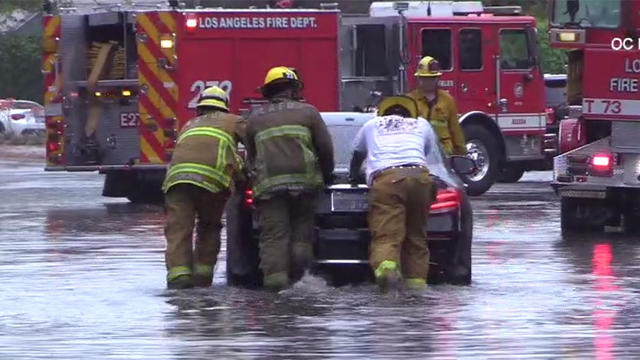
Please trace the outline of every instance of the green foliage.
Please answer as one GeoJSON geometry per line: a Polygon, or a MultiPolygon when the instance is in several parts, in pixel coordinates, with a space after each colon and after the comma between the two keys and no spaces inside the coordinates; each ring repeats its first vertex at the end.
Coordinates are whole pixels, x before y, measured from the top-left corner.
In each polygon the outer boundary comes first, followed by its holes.
{"type": "Polygon", "coordinates": [[[565,67],[566,61],[566,50],[555,49],[550,46],[548,31],[548,20],[546,19],[537,19],[537,27],[538,31],[537,38],[540,51],[540,55],[542,62],[542,68],[545,73],[565,73],[566,71],[565,67]]]}
{"type": "Polygon", "coordinates": [[[22,9],[30,11],[35,11],[40,9],[42,5],[42,0],[0,0],[0,12],[9,12],[18,9],[22,9]]]}
{"type": "Polygon", "coordinates": [[[43,79],[40,71],[41,67],[41,37],[23,37],[12,35],[0,35],[0,98],[12,98],[33,100],[42,103],[43,95],[43,79]]]}

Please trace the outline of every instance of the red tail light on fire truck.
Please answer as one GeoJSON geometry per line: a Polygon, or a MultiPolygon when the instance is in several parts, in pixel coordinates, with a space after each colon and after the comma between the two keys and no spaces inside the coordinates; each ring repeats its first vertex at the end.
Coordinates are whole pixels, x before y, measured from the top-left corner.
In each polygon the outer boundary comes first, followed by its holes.
{"type": "Polygon", "coordinates": [[[612,154],[608,153],[600,153],[591,157],[589,164],[590,168],[590,175],[594,176],[605,177],[609,177],[613,176],[614,158],[612,154]]]}

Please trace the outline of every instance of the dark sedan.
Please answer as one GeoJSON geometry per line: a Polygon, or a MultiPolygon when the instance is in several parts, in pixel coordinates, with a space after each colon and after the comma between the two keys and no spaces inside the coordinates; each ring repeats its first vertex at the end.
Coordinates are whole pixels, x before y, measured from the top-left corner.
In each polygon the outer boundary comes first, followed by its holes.
{"type": "MultiPolygon", "coordinates": [[[[351,142],[358,130],[373,115],[358,113],[322,113],[334,141],[336,163],[336,184],[327,187],[318,199],[314,245],[315,263],[313,271],[325,275],[336,284],[372,279],[372,275],[368,265],[368,252],[370,240],[366,217],[368,187],[363,184],[353,187],[347,183],[347,169],[351,154],[351,142]]],[[[429,283],[470,284],[472,271],[471,251],[472,237],[472,210],[464,189],[464,185],[452,171],[451,165],[460,171],[469,171],[473,164],[469,159],[457,157],[445,160],[439,148],[434,148],[427,157],[427,164],[438,189],[437,198],[431,207],[426,225],[431,256],[430,260],[429,283]]],[[[259,269],[258,232],[251,190],[232,196],[228,204],[226,221],[227,235],[227,280],[230,285],[249,286],[260,286],[262,277],[259,269]]]]}

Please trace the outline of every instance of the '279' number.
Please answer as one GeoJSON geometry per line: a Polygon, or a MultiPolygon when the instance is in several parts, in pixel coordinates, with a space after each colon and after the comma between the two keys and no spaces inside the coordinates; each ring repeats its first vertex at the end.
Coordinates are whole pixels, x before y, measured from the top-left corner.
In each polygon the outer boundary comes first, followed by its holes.
{"type": "Polygon", "coordinates": [[[200,95],[205,89],[214,86],[218,86],[227,92],[228,95],[230,96],[232,88],[232,84],[230,80],[218,81],[212,81],[196,80],[191,86],[190,91],[194,94],[191,100],[188,105],[188,108],[195,109],[197,105],[200,95]]]}
{"type": "MultiPolygon", "coordinates": [[[[617,100],[600,100],[597,108],[601,108],[599,107],[603,105],[603,109],[602,113],[607,114],[620,114],[622,111],[622,103],[617,100]]],[[[595,100],[585,100],[587,107],[587,113],[593,113],[593,107],[595,100]]]]}

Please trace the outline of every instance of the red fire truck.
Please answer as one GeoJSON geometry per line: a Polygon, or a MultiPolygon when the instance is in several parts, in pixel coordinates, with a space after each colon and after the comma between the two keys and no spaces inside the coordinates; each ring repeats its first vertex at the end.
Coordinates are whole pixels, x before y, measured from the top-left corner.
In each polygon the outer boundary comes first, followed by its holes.
{"type": "Polygon", "coordinates": [[[560,48],[571,49],[568,53],[568,101],[574,115],[560,123],[559,144],[561,155],[554,158],[554,178],[552,184],[561,197],[561,224],[563,230],[600,229],[607,225],[620,228],[640,229],[640,53],[637,30],[640,26],[640,0],[628,0],[590,1],[586,0],[556,0],[551,3],[551,17],[550,38],[553,45],[560,48]]]}
{"type": "Polygon", "coordinates": [[[262,100],[256,91],[269,67],[280,65],[294,66],[305,80],[305,99],[324,112],[367,110],[374,106],[381,96],[407,92],[414,84],[413,72],[422,56],[428,54],[438,59],[445,70],[439,84],[458,100],[460,121],[466,135],[469,152],[478,164],[478,171],[465,179],[471,194],[483,194],[499,177],[516,182],[524,170],[545,167],[545,123],[544,83],[535,40],[535,19],[527,16],[499,16],[498,12],[512,9],[483,9],[481,2],[391,2],[373,3],[369,16],[342,15],[337,9],[183,9],[169,8],[162,10],[118,5],[83,13],[60,8],[44,18],[44,51],[45,97],[47,120],[47,170],[78,171],[99,171],[106,174],[103,195],[140,200],[156,196],[179,129],[192,115],[200,92],[208,86],[219,85],[230,93],[233,111],[243,113],[262,100]]]}

